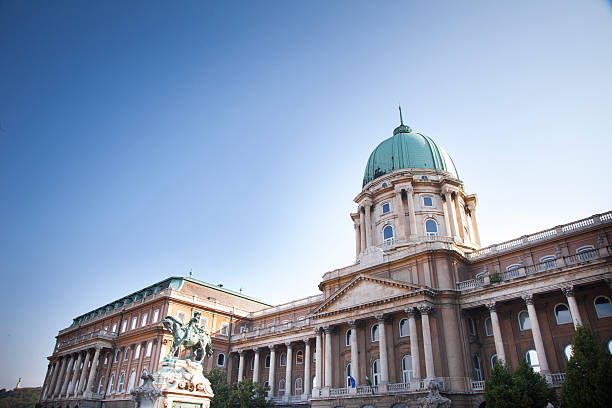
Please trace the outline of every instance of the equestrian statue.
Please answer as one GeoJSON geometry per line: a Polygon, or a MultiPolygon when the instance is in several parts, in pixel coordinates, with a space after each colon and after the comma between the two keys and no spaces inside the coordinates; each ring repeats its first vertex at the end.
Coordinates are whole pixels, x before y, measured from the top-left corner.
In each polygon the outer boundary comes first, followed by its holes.
{"type": "Polygon", "coordinates": [[[211,337],[199,326],[200,312],[195,311],[192,319],[187,324],[183,324],[179,321],[171,316],[167,316],[161,322],[165,329],[171,332],[173,336],[173,340],[172,345],[166,357],[173,357],[180,346],[191,348],[194,356],[194,360],[200,362],[206,357],[211,357],[213,353],[211,342],[211,337]],[[197,351],[202,350],[202,356],[200,360],[197,360],[197,351]]]}

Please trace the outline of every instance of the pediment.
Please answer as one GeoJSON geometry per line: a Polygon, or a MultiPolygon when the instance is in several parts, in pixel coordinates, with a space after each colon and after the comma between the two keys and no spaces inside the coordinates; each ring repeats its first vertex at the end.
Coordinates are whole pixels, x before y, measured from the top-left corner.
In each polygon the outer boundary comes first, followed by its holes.
{"type": "Polygon", "coordinates": [[[387,279],[359,275],[352,280],[334,294],[316,309],[313,314],[320,314],[335,313],[375,303],[380,303],[404,297],[427,289],[419,285],[387,279]]]}

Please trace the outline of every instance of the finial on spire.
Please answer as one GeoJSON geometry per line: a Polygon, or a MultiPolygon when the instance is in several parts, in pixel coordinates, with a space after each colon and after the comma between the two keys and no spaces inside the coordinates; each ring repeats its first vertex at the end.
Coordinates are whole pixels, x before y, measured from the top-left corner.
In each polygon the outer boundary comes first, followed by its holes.
{"type": "Polygon", "coordinates": [[[403,120],[401,106],[400,104],[399,107],[400,121],[402,126],[404,125],[403,120]]]}
{"type": "Polygon", "coordinates": [[[193,275],[192,270],[192,268],[190,268],[189,275],[190,279],[193,275]]]}

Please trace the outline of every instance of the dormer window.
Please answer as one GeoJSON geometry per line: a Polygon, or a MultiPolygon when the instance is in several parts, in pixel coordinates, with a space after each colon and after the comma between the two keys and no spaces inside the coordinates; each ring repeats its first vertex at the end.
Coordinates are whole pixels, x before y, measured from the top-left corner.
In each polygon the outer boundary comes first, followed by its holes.
{"type": "Polygon", "coordinates": [[[433,207],[433,200],[431,196],[426,196],[424,197],[423,198],[423,205],[426,207],[433,207]]]}
{"type": "Polygon", "coordinates": [[[385,214],[390,212],[390,203],[384,203],[382,206],[382,213],[385,214]]]}

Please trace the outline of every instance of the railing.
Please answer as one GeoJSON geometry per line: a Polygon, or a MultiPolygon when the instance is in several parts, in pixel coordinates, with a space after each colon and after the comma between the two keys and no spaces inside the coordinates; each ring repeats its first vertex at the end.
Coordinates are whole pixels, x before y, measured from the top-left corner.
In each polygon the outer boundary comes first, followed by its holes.
{"type": "Polygon", "coordinates": [[[331,388],[330,391],[330,397],[334,397],[348,395],[348,388],[344,387],[345,388],[331,388]]]}
{"type": "Polygon", "coordinates": [[[391,383],[387,385],[387,390],[389,393],[404,392],[410,391],[410,385],[412,385],[408,382],[409,383],[391,383]]]}
{"type": "MultiPolygon", "coordinates": [[[[499,274],[502,281],[506,281],[552,270],[559,269],[565,266],[571,266],[592,261],[601,258],[600,250],[595,249],[568,256],[551,260],[528,266],[522,266],[512,270],[503,272],[499,274]]],[[[457,290],[461,291],[478,288],[486,285],[490,283],[491,274],[460,282],[456,284],[457,290]]],[[[607,253],[612,255],[612,247],[607,247],[607,253]]]]}
{"type": "Polygon", "coordinates": [[[597,224],[604,223],[608,223],[612,222],[612,211],[601,214],[597,214],[590,217],[555,227],[501,243],[492,245],[466,254],[467,259],[473,260],[484,257],[490,254],[509,250],[535,242],[552,238],[581,229],[585,229],[597,224]]]}
{"type": "Polygon", "coordinates": [[[550,375],[550,383],[553,387],[557,387],[562,385],[564,383],[565,379],[565,373],[554,373],[550,375]]]}
{"type": "Polygon", "coordinates": [[[484,391],[485,387],[485,381],[479,380],[472,380],[471,383],[471,387],[472,391],[484,391]]]}
{"type": "Polygon", "coordinates": [[[438,242],[453,243],[454,241],[452,237],[443,236],[439,235],[428,235],[424,236],[417,236],[413,238],[405,240],[398,240],[394,238],[388,239],[378,246],[381,248],[387,248],[398,245],[411,243],[424,242],[438,242]]]}
{"type": "Polygon", "coordinates": [[[69,340],[63,341],[60,343],[58,348],[59,350],[94,339],[105,340],[110,341],[117,337],[118,333],[109,331],[108,330],[100,329],[87,334],[81,335],[69,340]]]}
{"type": "Polygon", "coordinates": [[[379,389],[380,388],[376,385],[372,386],[358,386],[357,389],[357,395],[365,395],[374,394],[378,393],[379,389]]]}

